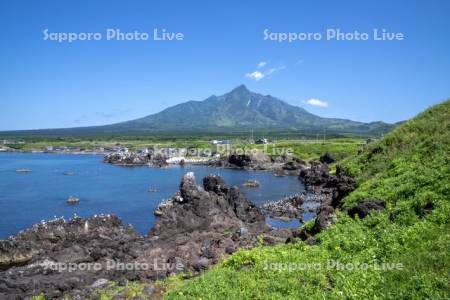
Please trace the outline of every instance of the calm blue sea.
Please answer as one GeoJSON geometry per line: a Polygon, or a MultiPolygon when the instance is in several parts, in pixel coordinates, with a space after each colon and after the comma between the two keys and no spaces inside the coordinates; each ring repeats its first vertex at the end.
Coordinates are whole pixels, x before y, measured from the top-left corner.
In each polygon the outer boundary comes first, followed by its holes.
{"type": "MultiPolygon", "coordinates": [[[[139,233],[146,234],[153,224],[155,219],[153,212],[161,200],[171,196],[177,191],[181,178],[186,172],[193,171],[199,184],[205,175],[214,174],[222,176],[229,185],[238,185],[251,201],[259,205],[269,200],[276,200],[284,196],[301,192],[305,187],[294,177],[276,177],[266,172],[250,172],[238,170],[218,169],[200,166],[181,167],[175,166],[164,169],[144,167],[121,167],[103,163],[102,156],[92,155],[12,153],[0,153],[0,238],[4,238],[45,219],[49,219],[55,216],[69,218],[76,214],[80,216],[89,216],[102,213],[115,213],[127,224],[132,224],[139,233]],[[242,187],[242,183],[249,179],[255,179],[261,182],[261,187],[255,189],[242,187]],[[77,206],[67,206],[66,201],[71,195],[81,199],[77,206]],[[30,173],[19,173],[15,171],[20,168],[32,169],[30,173]],[[146,190],[154,187],[158,192],[151,193],[146,190]],[[65,172],[74,172],[73,176],[64,175],[65,172]]],[[[279,221],[275,225],[284,226],[279,221]]]]}

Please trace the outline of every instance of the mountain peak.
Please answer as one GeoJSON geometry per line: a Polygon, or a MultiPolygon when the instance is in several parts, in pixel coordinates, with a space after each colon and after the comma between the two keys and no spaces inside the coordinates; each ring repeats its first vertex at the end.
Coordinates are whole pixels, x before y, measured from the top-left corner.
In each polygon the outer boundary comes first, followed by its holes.
{"type": "Polygon", "coordinates": [[[246,92],[250,92],[247,87],[243,84],[240,85],[233,89],[230,93],[237,93],[246,92]]]}
{"type": "Polygon", "coordinates": [[[368,124],[347,120],[322,118],[308,112],[300,107],[294,106],[272,96],[266,96],[250,91],[245,85],[241,84],[230,91],[220,96],[212,96],[203,101],[191,101],[170,107],[159,113],[147,116],[139,119],[117,124],[110,125],[107,130],[120,131],[130,131],[135,130],[152,132],[193,132],[197,131],[226,132],[230,130],[245,131],[250,129],[271,130],[301,130],[307,132],[321,132],[325,129],[329,132],[358,133],[386,132],[392,126],[388,125],[368,124]]]}

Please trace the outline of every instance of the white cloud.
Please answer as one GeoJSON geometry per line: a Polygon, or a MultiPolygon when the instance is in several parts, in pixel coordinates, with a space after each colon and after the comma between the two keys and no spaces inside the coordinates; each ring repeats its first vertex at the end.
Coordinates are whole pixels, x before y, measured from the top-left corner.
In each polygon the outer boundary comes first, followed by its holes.
{"type": "Polygon", "coordinates": [[[264,73],[266,76],[270,75],[275,72],[281,70],[285,69],[287,67],[285,66],[281,66],[277,68],[272,68],[268,70],[264,73]]]}
{"type": "Polygon", "coordinates": [[[276,68],[271,68],[265,71],[253,71],[255,72],[245,74],[245,77],[258,81],[264,78],[265,77],[270,75],[277,71],[282,70],[287,68],[284,65],[276,68]]]}
{"type": "Polygon", "coordinates": [[[274,68],[270,68],[272,69],[267,70],[265,74],[266,75],[270,75],[276,71],[278,69],[274,68]]]}
{"type": "Polygon", "coordinates": [[[245,74],[246,77],[252,79],[256,81],[258,81],[265,77],[265,74],[261,73],[263,72],[257,71],[253,71],[255,72],[245,74]]]}
{"type": "Polygon", "coordinates": [[[303,102],[312,106],[323,107],[328,107],[328,102],[313,98],[311,98],[303,102]]]}
{"type": "Polygon", "coordinates": [[[266,61],[262,61],[258,63],[257,68],[262,68],[267,65],[267,62],[266,61]]]}

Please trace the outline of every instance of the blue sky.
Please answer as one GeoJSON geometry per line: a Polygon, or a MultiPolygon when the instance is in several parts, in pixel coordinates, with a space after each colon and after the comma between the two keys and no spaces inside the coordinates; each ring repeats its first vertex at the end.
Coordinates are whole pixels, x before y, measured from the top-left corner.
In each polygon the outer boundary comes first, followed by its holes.
{"type": "Polygon", "coordinates": [[[131,119],[158,112],[169,106],[189,100],[202,100],[213,94],[220,95],[241,84],[256,92],[272,95],[322,116],[347,118],[362,121],[380,120],[394,122],[410,118],[427,107],[450,97],[450,1],[221,1],[47,1],[18,1],[0,1],[0,23],[2,30],[0,41],[0,130],[71,127],[107,124],[131,119]],[[80,41],[61,43],[43,40],[43,31],[46,27],[51,32],[99,32],[103,34],[107,28],[117,28],[124,32],[132,31],[151,32],[155,28],[184,33],[184,41],[80,41]],[[370,32],[376,28],[405,34],[405,41],[297,41],[290,43],[264,40],[263,30],[267,29],[271,32],[318,32],[323,34],[328,28],[338,28],[345,32],[370,32]],[[308,104],[313,104],[327,103],[326,107],[308,104]],[[263,67],[257,68],[262,61],[266,63],[263,67]]]}

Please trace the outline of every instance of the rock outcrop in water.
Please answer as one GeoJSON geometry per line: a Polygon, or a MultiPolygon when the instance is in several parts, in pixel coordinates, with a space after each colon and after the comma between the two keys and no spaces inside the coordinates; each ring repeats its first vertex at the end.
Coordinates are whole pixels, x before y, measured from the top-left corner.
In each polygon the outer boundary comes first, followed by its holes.
{"type": "Polygon", "coordinates": [[[107,154],[103,160],[104,162],[123,166],[142,166],[165,167],[169,164],[175,164],[184,165],[188,164],[203,165],[222,168],[268,171],[272,172],[277,176],[293,175],[298,176],[301,170],[306,169],[306,162],[292,155],[283,155],[270,157],[262,151],[258,151],[247,154],[242,154],[232,153],[222,158],[218,158],[188,159],[181,157],[173,157],[160,153],[147,153],[147,154],[132,152],[118,152],[107,154]]]}
{"type": "Polygon", "coordinates": [[[140,154],[133,152],[121,153],[123,152],[113,152],[115,153],[110,153],[105,156],[103,160],[108,163],[125,166],[140,166],[147,165],[157,167],[164,167],[168,165],[167,161],[168,157],[160,154],[140,154]]]}
{"type": "MultiPolygon", "coordinates": [[[[216,263],[221,256],[231,253],[242,247],[253,247],[257,242],[256,235],[266,235],[268,239],[276,240],[279,233],[274,233],[265,223],[265,218],[260,209],[248,201],[237,187],[229,187],[219,176],[208,176],[203,179],[203,187],[197,186],[193,173],[189,173],[184,176],[178,193],[173,197],[163,202],[158,208],[160,217],[150,232],[151,239],[158,239],[160,246],[160,251],[173,260],[176,258],[185,265],[187,269],[198,271],[205,267],[216,263]]],[[[279,237],[278,241],[283,241],[279,237]]]]}
{"type": "Polygon", "coordinates": [[[204,178],[202,187],[198,186],[192,173],[188,173],[184,176],[177,194],[160,205],[161,216],[146,237],[139,236],[132,227],[123,225],[117,216],[97,216],[90,218],[77,218],[67,221],[60,219],[41,223],[6,240],[0,241],[0,299],[20,299],[43,293],[49,298],[59,298],[66,294],[83,299],[89,298],[95,288],[106,285],[109,279],[119,282],[130,280],[147,281],[165,277],[172,273],[183,272],[197,273],[217,262],[221,256],[231,253],[242,247],[248,248],[256,245],[262,239],[267,245],[285,241],[290,234],[290,230],[273,230],[265,224],[265,218],[260,209],[249,202],[237,187],[228,187],[220,177],[208,176],[204,178]]]}
{"type": "Polygon", "coordinates": [[[250,154],[231,154],[225,158],[220,160],[210,162],[210,165],[217,167],[231,168],[235,169],[268,171],[273,172],[276,176],[293,175],[298,176],[301,170],[306,167],[306,162],[291,155],[285,155],[273,157],[270,157],[262,152],[258,152],[250,154]]]}
{"type": "Polygon", "coordinates": [[[179,191],[175,196],[164,202],[159,206],[157,210],[161,211],[161,216],[157,221],[153,228],[150,232],[150,236],[157,236],[160,238],[166,238],[179,234],[185,234],[194,235],[200,232],[216,233],[227,232],[238,232],[242,227],[246,227],[251,232],[259,233],[267,229],[265,223],[265,219],[260,209],[247,200],[237,187],[228,187],[220,177],[212,175],[204,178],[203,183],[203,187],[197,186],[194,175],[190,172],[185,175],[180,185],[179,191]]]}
{"type": "Polygon", "coordinates": [[[259,185],[261,185],[259,181],[255,180],[248,180],[243,183],[244,188],[245,187],[250,188],[257,188],[261,186],[259,185]]]}
{"type": "Polygon", "coordinates": [[[272,218],[282,220],[290,220],[295,219],[302,220],[303,208],[302,210],[301,205],[305,202],[307,197],[306,193],[302,193],[302,194],[290,196],[279,200],[266,203],[261,207],[265,214],[266,215],[272,218]]]}

